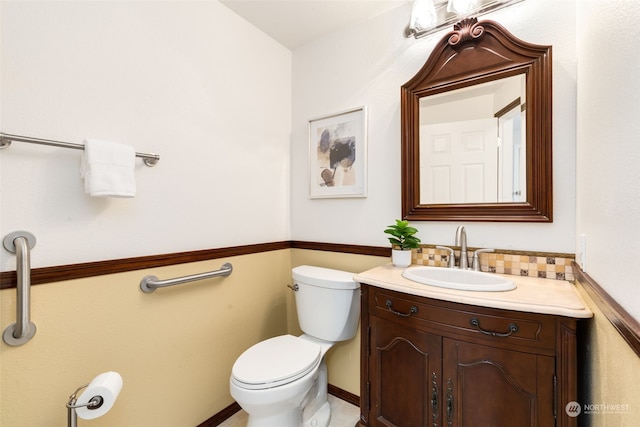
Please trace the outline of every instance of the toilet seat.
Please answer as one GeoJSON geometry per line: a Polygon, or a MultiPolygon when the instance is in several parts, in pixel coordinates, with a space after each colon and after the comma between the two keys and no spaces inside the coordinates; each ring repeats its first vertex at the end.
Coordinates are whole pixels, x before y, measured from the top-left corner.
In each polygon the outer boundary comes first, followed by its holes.
{"type": "Polygon", "coordinates": [[[236,361],[232,369],[232,379],[239,387],[256,390],[277,387],[294,381],[304,376],[313,370],[320,362],[322,358],[321,348],[318,344],[290,335],[284,335],[271,338],[254,345],[243,353],[236,361]]]}

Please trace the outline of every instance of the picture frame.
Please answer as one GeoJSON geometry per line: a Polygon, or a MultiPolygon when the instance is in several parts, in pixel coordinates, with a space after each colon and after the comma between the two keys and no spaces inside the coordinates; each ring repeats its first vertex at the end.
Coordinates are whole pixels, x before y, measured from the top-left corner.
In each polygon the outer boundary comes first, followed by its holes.
{"type": "Polygon", "coordinates": [[[367,197],[367,123],[366,106],[356,108],[309,120],[309,194],[311,199],[330,198],[348,198],[367,197]]]}

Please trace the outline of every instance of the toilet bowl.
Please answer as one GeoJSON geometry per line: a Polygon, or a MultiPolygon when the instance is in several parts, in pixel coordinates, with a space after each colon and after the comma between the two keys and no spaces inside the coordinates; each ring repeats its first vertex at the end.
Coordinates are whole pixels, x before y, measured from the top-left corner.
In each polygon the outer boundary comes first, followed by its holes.
{"type": "MultiPolygon", "coordinates": [[[[234,365],[230,382],[231,395],[250,416],[247,426],[256,427],[296,427],[304,425],[302,409],[315,399],[326,401],[326,365],[324,361],[324,354],[334,344],[314,342],[314,338],[302,336],[283,335],[258,343],[243,353],[234,365]],[[325,384],[324,389],[318,384],[319,380],[324,380],[325,384]]],[[[320,415],[309,414],[308,425],[317,426],[328,425],[328,412],[325,425],[320,415]]]]}
{"type": "Polygon", "coordinates": [[[230,394],[248,414],[248,427],[327,427],[330,420],[330,408],[327,398],[327,369],[324,357],[327,352],[336,342],[353,338],[357,329],[359,314],[359,285],[352,280],[353,273],[310,266],[301,266],[293,269],[294,287],[298,315],[304,334],[300,336],[284,335],[271,338],[256,344],[244,352],[235,362],[230,379],[230,394]]]}

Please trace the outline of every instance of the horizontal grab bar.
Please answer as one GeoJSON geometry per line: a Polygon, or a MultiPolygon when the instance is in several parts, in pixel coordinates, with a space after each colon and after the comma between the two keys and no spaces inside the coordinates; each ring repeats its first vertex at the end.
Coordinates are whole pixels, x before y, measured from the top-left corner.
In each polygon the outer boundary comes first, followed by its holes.
{"type": "Polygon", "coordinates": [[[157,289],[186,283],[216,277],[229,276],[232,272],[233,268],[231,263],[224,263],[219,270],[171,279],[159,280],[158,277],[151,275],[145,276],[140,283],[140,289],[146,293],[150,293],[157,289]]]}
{"type": "MultiPolygon", "coordinates": [[[[60,141],[50,140],[3,133],[0,133],[0,148],[6,148],[13,142],[21,142],[52,146],[66,148],[81,150],[85,149],[84,144],[79,144],[60,141]]],[[[154,166],[159,161],[160,156],[156,154],[135,152],[135,157],[142,158],[146,166],[154,166]]]]}

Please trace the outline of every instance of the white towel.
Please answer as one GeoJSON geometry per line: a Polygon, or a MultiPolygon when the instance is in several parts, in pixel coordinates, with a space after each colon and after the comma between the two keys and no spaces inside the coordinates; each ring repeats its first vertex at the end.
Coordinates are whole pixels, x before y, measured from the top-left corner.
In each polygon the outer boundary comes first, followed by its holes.
{"type": "Polygon", "coordinates": [[[84,180],[86,193],[98,197],[135,197],[136,187],[134,174],[135,158],[135,151],[131,146],[113,142],[91,139],[84,141],[85,146],[80,171],[81,176],[84,180]]]}

